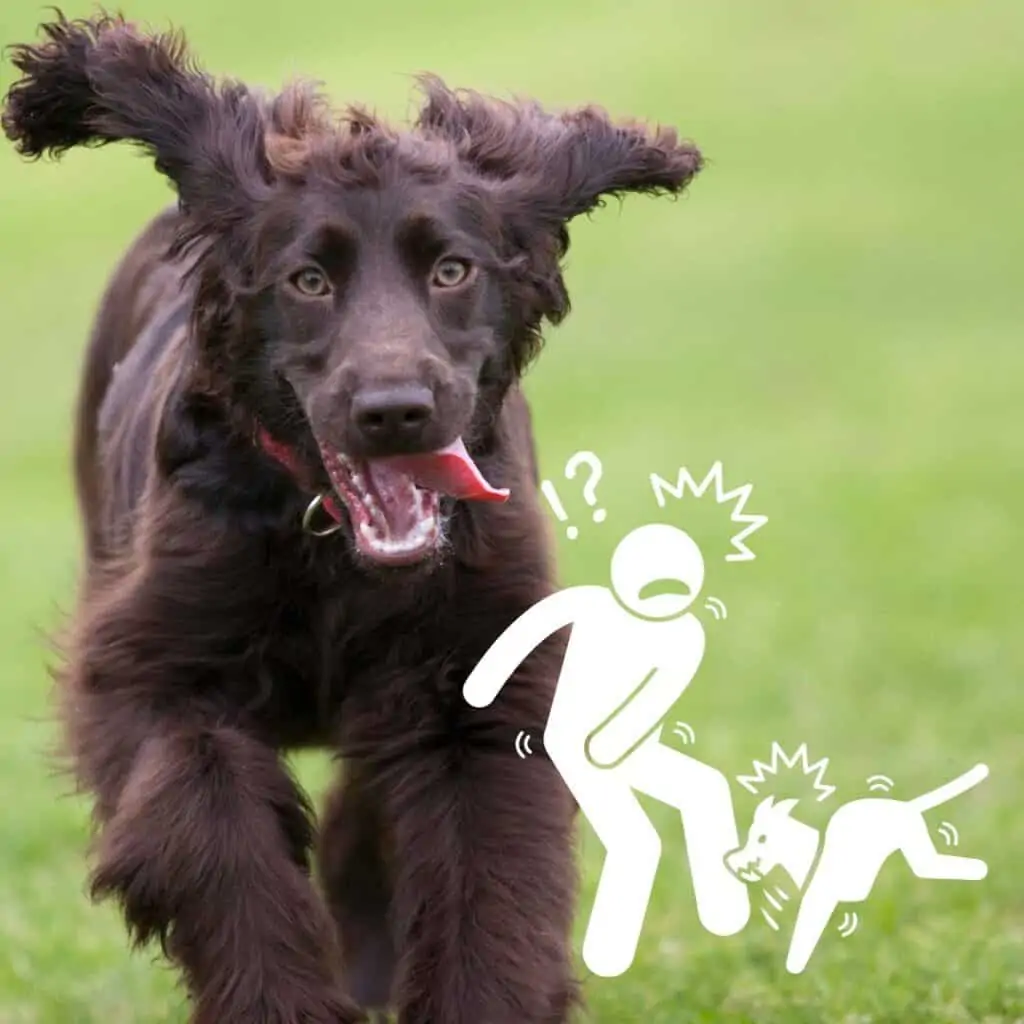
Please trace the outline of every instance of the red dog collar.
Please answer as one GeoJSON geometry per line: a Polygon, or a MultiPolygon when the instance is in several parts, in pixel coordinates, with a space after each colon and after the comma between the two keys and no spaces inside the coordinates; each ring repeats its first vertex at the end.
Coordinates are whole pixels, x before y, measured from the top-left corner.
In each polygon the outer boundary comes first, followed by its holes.
{"type": "MultiPolygon", "coordinates": [[[[256,426],[256,439],[263,450],[289,472],[304,489],[310,489],[304,482],[306,474],[296,453],[291,447],[276,439],[261,425],[256,426]]],[[[304,526],[308,529],[310,520],[318,505],[323,507],[335,522],[340,525],[343,520],[342,512],[334,496],[326,491],[317,495],[307,508],[303,521],[304,526]]],[[[334,531],[337,526],[324,531],[310,531],[321,535],[334,531]]]]}

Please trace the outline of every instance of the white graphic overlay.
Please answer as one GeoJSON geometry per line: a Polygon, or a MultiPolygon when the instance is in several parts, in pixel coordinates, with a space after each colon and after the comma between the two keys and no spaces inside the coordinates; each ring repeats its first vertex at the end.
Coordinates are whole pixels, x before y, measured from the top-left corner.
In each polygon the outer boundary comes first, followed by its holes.
{"type": "Polygon", "coordinates": [[[766,524],[767,516],[743,512],[752,490],[752,485],[748,483],[726,492],[724,488],[722,462],[716,462],[701,483],[697,482],[685,467],[681,468],[674,486],[654,473],[650,475],[650,481],[659,507],[666,508],[665,492],[681,500],[688,490],[697,498],[701,498],[713,482],[715,499],[718,504],[734,502],[734,508],[731,514],[732,522],[743,525],[743,529],[731,538],[731,542],[736,551],[725,556],[726,561],[751,561],[757,557],[743,542],[748,536],[766,524]]]}
{"type": "MultiPolygon", "coordinates": [[[[588,451],[581,451],[576,453],[567,461],[564,472],[567,479],[575,479],[581,465],[589,466],[590,471],[583,489],[583,496],[586,503],[593,508],[592,518],[595,523],[602,523],[606,517],[606,510],[597,506],[596,487],[603,473],[603,466],[597,455],[588,451]]],[[[539,487],[559,521],[568,524],[569,517],[551,480],[544,480],[539,487]]],[[[574,540],[579,536],[578,527],[569,523],[566,528],[567,539],[574,540]]]]}
{"type": "MultiPolygon", "coordinates": [[[[757,807],[744,842],[740,843],[729,781],[721,771],[662,741],[664,729],[687,749],[696,745],[696,730],[686,721],[667,722],[668,715],[692,682],[705,654],[705,631],[692,609],[700,606],[714,623],[725,623],[730,611],[719,597],[703,596],[706,562],[693,537],[673,524],[652,523],[633,530],[618,543],[611,558],[610,586],[580,585],[554,593],[527,610],[501,634],[470,674],[462,689],[465,700],[477,709],[490,705],[529,654],[550,635],[572,626],[543,738],[544,747],[606,851],[583,946],[583,961],[597,975],[615,978],[627,970],[634,960],[662,854],[661,839],[638,800],[641,793],[679,811],[698,917],[705,930],[722,937],[738,934],[751,918],[750,886],[760,886],[762,919],[776,932],[784,915],[795,915],[786,965],[790,973],[802,974],[839,905],[865,902],[886,859],[899,851],[918,878],[980,881],[988,872],[983,860],[939,852],[922,815],[975,787],[989,775],[984,763],[930,792],[906,801],[890,797],[896,782],[881,773],[867,777],[868,796],[839,806],[822,832],[793,816],[799,800],[766,796],[757,807]],[[766,879],[776,868],[788,873],[797,895],[766,879]]],[[[717,504],[731,504],[730,521],[741,528],[732,537],[727,562],[747,562],[757,558],[744,541],[767,522],[767,516],[744,511],[753,487],[725,488],[720,461],[699,481],[684,467],[672,483],[652,473],[649,478],[657,505],[712,493],[717,504]]],[[[837,790],[823,780],[830,759],[811,760],[805,742],[790,756],[775,742],[767,761],[754,761],[752,773],[735,777],[739,785],[754,795],[784,768],[801,772],[819,803],[837,790]]],[[[595,453],[581,450],[568,459],[564,473],[571,481],[587,466],[582,492],[596,524],[607,518],[596,497],[604,467],[595,453]]],[[[570,541],[580,536],[550,479],[540,488],[570,541]]],[[[852,937],[862,923],[857,911],[844,909],[836,929],[843,940],[852,937]]],[[[936,829],[947,849],[960,845],[960,832],[945,820],[936,829]]],[[[520,759],[532,756],[531,736],[520,729],[513,748],[520,759]]]]}
{"type": "Polygon", "coordinates": [[[684,825],[698,915],[704,927],[716,935],[732,935],[743,928],[749,917],[749,897],[744,884],[727,869],[723,856],[739,842],[729,782],[722,772],[660,742],[664,719],[691,682],[702,660],[706,638],[700,621],[688,610],[703,586],[704,564],[701,552],[689,535],[672,525],[650,524],[632,531],[616,546],[611,565],[611,587],[579,586],[563,590],[534,605],[501,635],[470,675],[464,687],[465,700],[477,708],[490,704],[520,663],[546,637],[568,625],[573,626],[544,735],[544,747],[606,849],[606,856],[583,947],[583,960],[594,973],[608,977],[621,975],[633,962],[661,854],[661,840],[636,797],[639,791],[678,809],[684,825]]]}
{"type": "MultiPolygon", "coordinates": [[[[786,964],[789,973],[802,974],[839,904],[865,902],[885,861],[898,851],[918,878],[975,881],[987,877],[987,864],[979,859],[939,853],[922,814],[968,791],[989,776],[988,766],[979,764],[933,791],[908,800],[877,796],[853,800],[836,809],[823,833],[792,816],[799,800],[767,797],[757,807],[744,845],[726,855],[726,865],[742,882],[759,884],[775,867],[785,870],[801,893],[786,964]]],[[[741,784],[764,781],[764,775],[775,770],[779,760],[791,768],[800,759],[806,775],[819,768],[815,788],[822,789],[820,773],[827,760],[808,766],[805,745],[789,760],[777,744],[773,744],[772,768],[755,761],[755,776],[739,776],[741,784]]],[[[859,922],[856,912],[846,912],[838,930],[845,939],[854,933],[859,922]]],[[[960,841],[953,825],[944,821],[938,830],[948,847],[960,841]]],[[[887,776],[870,776],[869,788],[886,793],[895,785],[887,776]]],[[[779,926],[767,910],[761,912],[774,930],[779,926]]],[[[766,889],[766,895],[776,911],[782,908],[766,889]]]]}

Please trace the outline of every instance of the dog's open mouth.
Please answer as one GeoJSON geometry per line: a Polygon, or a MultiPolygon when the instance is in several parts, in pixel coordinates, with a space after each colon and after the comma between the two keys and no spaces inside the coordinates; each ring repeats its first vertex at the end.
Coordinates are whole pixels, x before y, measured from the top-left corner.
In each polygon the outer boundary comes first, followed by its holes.
{"type": "Polygon", "coordinates": [[[335,490],[347,509],[357,550],[367,558],[384,565],[407,565],[424,559],[437,548],[441,537],[441,497],[445,494],[460,500],[503,501],[508,500],[509,490],[494,487],[483,477],[460,437],[446,447],[430,452],[360,460],[321,445],[322,460],[335,490]]]}
{"type": "Polygon", "coordinates": [[[735,876],[746,883],[758,883],[762,881],[765,873],[761,869],[761,859],[757,858],[742,865],[737,867],[730,863],[731,854],[727,854],[725,860],[727,869],[735,876]]]}

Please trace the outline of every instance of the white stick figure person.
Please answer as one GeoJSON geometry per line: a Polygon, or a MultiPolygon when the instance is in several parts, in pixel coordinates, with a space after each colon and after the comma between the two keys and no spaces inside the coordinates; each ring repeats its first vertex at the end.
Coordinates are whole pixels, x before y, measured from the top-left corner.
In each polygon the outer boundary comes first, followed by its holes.
{"type": "Polygon", "coordinates": [[[738,933],[749,920],[750,904],[746,886],[727,869],[723,856],[739,842],[729,783],[723,773],[659,742],[663,720],[693,678],[704,654],[704,628],[688,609],[704,584],[704,563],[698,546],[685,531],[667,524],[650,524],[632,531],[618,544],[611,561],[611,586],[569,587],[537,603],[503,632],[464,683],[464,698],[475,707],[489,706],[522,660],[548,636],[568,625],[573,626],[544,735],[545,749],[606,849],[606,856],[583,946],[583,960],[594,973],[610,978],[622,974],[633,962],[661,854],[661,840],[638,800],[636,790],[678,809],[682,817],[698,915],[705,929],[722,936],[738,933]]]}

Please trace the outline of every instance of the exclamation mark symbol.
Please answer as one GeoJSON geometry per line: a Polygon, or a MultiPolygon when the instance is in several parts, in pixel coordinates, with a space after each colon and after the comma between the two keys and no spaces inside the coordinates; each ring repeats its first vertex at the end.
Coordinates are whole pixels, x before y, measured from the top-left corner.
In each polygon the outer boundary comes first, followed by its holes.
{"type": "MultiPolygon", "coordinates": [[[[541,484],[541,490],[559,521],[563,523],[568,523],[568,516],[553,485],[550,480],[544,480],[541,484]]],[[[578,535],[578,528],[572,525],[568,525],[566,531],[567,536],[570,540],[574,540],[578,535]]]]}

